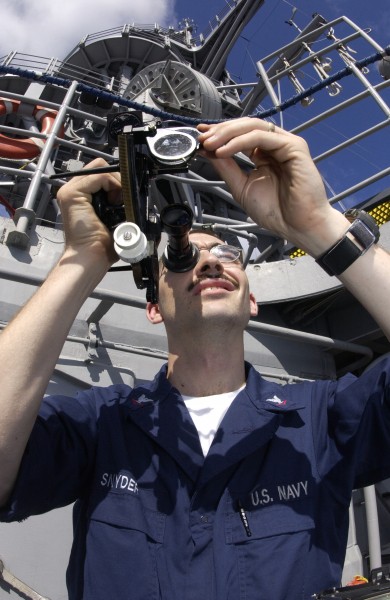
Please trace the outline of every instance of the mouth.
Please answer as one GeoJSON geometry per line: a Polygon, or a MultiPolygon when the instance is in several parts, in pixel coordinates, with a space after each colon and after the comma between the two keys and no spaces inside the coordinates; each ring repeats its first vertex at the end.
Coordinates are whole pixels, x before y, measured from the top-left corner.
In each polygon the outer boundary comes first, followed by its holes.
{"type": "Polygon", "coordinates": [[[189,291],[192,291],[194,295],[199,295],[203,292],[214,291],[220,291],[224,290],[228,292],[232,292],[239,286],[226,278],[219,277],[215,278],[209,277],[193,282],[189,287],[189,291]]]}

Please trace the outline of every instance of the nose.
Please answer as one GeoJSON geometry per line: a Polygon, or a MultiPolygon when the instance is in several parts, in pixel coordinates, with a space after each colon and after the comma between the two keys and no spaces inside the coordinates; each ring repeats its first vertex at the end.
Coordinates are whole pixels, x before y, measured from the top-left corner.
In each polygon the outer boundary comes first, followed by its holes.
{"type": "Polygon", "coordinates": [[[222,273],[224,269],[223,265],[218,258],[207,249],[205,248],[200,248],[200,257],[198,262],[195,268],[195,273],[202,274],[209,272],[214,273],[222,273]]]}

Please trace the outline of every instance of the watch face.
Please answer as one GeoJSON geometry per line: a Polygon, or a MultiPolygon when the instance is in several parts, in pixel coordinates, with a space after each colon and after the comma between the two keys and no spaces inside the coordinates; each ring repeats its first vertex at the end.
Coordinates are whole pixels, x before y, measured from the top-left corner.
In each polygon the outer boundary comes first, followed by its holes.
{"type": "Polygon", "coordinates": [[[356,260],[374,244],[378,241],[380,233],[379,228],[374,218],[363,210],[353,209],[348,211],[344,214],[351,224],[346,234],[338,242],[322,255],[315,260],[325,271],[330,276],[342,274],[356,260]],[[354,241],[347,234],[353,235],[354,241]]]}
{"type": "Polygon", "coordinates": [[[343,214],[352,224],[357,220],[361,221],[367,228],[371,232],[374,237],[375,243],[379,240],[379,234],[380,236],[379,227],[374,218],[365,211],[357,209],[350,209],[343,214]]]}

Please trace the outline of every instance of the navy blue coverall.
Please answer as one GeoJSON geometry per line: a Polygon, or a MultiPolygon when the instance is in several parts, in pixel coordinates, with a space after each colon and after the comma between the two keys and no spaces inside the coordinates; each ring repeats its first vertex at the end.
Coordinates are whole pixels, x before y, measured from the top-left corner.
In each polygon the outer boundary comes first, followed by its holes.
{"type": "Polygon", "coordinates": [[[124,385],[90,389],[74,398],[57,396],[45,399],[28,445],[10,504],[0,513],[3,521],[18,520],[76,501],[74,512],[74,542],[67,574],[70,600],[308,600],[312,594],[340,582],[348,531],[348,508],[353,488],[390,477],[389,361],[383,360],[358,379],[348,375],[337,382],[321,381],[282,386],[263,380],[253,367],[247,366],[247,385],[228,409],[205,460],[202,453],[198,435],[179,393],[168,383],[164,367],[151,384],[132,389],[124,385]]]}

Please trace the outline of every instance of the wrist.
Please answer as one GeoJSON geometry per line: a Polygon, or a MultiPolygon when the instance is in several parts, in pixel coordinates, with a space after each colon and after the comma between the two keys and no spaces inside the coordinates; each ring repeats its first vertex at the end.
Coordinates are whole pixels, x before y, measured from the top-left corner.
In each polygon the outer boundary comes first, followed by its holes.
{"type": "Polygon", "coordinates": [[[329,206],[330,211],[314,224],[312,223],[307,227],[305,231],[301,233],[300,238],[296,246],[301,248],[315,259],[319,257],[340,240],[346,233],[350,227],[350,223],[343,214],[329,206]]]}
{"type": "Polygon", "coordinates": [[[347,269],[372,246],[378,242],[379,238],[379,228],[373,218],[369,214],[362,210],[353,209],[346,212],[345,215],[350,225],[347,231],[340,239],[317,258],[316,261],[325,271],[329,275],[339,276],[347,269]]]}
{"type": "Polygon", "coordinates": [[[71,263],[83,265],[87,267],[105,272],[119,259],[113,247],[113,244],[108,248],[98,242],[89,244],[83,245],[65,244],[64,250],[60,261],[64,261],[67,263],[71,263]]]}
{"type": "Polygon", "coordinates": [[[88,250],[78,249],[68,246],[65,249],[63,254],[57,263],[57,267],[66,278],[84,281],[86,286],[92,291],[106,274],[115,260],[109,260],[106,253],[88,250]]]}

